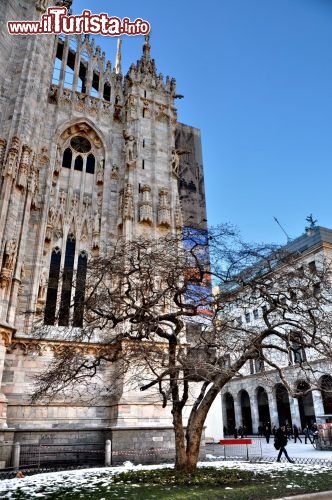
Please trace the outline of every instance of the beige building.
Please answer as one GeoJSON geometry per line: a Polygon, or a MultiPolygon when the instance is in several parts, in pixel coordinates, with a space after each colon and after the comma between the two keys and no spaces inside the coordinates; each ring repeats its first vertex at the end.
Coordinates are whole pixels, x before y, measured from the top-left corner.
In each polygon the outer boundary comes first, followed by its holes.
{"type": "MultiPolygon", "coordinates": [[[[1,5],[0,72],[0,427],[4,440],[37,441],[46,430],[52,437],[61,431],[78,440],[85,436],[98,439],[111,429],[129,429],[148,446],[153,438],[167,448],[171,438],[171,416],[156,402],[148,401],[137,393],[126,394],[119,391],[118,397],[84,405],[76,404],[69,398],[47,405],[29,403],[33,380],[61,343],[63,333],[68,326],[81,326],[80,297],[74,297],[71,285],[74,275],[84,277],[89,257],[107,255],[108,246],[120,236],[130,239],[140,235],[151,237],[183,230],[183,224],[201,228],[206,222],[200,131],[177,121],[175,79],[159,74],[152,56],[149,37],[145,37],[140,59],[123,76],[119,45],[115,66],[105,59],[105,54],[89,36],[10,35],[7,30],[7,20],[39,20],[48,2],[38,0],[8,0],[1,5]],[[37,343],[31,336],[33,310],[59,333],[52,342],[37,343]],[[148,433],[139,430],[148,425],[152,430],[148,433]],[[72,300],[75,304],[74,311],[69,307],[72,300]]],[[[108,381],[117,375],[109,371],[108,381]]]]}
{"type": "MultiPolygon", "coordinates": [[[[257,434],[260,425],[270,423],[271,427],[281,425],[285,423],[303,428],[307,423],[310,427],[320,415],[332,414],[332,390],[331,361],[320,358],[313,349],[306,349],[295,339],[290,345],[287,353],[280,353],[273,360],[276,365],[282,368],[285,377],[297,391],[306,391],[311,386],[316,388],[297,398],[292,397],[282,383],[277,370],[273,370],[269,364],[260,359],[248,361],[241,371],[241,375],[232,379],[223,389],[221,395],[222,416],[219,413],[219,420],[228,434],[233,434],[234,428],[245,425],[248,434],[257,434]]],[[[332,229],[315,226],[307,229],[305,233],[289,243],[284,247],[286,251],[298,256],[298,268],[305,268],[312,274],[325,262],[331,262],[332,256],[332,229]]],[[[235,312],[236,320],[243,325],[243,329],[261,325],[265,305],[260,301],[251,300],[246,308],[235,312]]],[[[218,419],[216,410],[213,415],[218,419]]],[[[273,343],[273,337],[268,341],[273,343]]],[[[326,336],[331,336],[329,331],[326,336]]],[[[319,287],[318,281],[315,286],[319,287]]]]}

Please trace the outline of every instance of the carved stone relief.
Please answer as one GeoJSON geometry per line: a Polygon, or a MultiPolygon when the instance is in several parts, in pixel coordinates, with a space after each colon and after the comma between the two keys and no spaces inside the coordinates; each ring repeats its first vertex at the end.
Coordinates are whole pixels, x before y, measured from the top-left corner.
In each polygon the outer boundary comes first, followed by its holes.
{"type": "Polygon", "coordinates": [[[4,159],[6,146],[6,140],[2,138],[0,138],[0,177],[4,169],[3,168],[4,159]]]}
{"type": "Polygon", "coordinates": [[[3,269],[5,269],[12,270],[14,265],[17,249],[17,243],[16,239],[10,239],[6,241],[5,249],[3,263],[3,269]]]}
{"type": "Polygon", "coordinates": [[[11,146],[8,152],[6,160],[5,174],[14,178],[16,176],[17,166],[18,157],[20,145],[20,141],[19,141],[18,137],[14,136],[11,143],[11,146]]]}
{"type": "Polygon", "coordinates": [[[6,241],[5,248],[3,256],[2,267],[0,277],[0,287],[7,287],[10,282],[14,267],[17,251],[17,240],[13,238],[6,241]]]}
{"type": "Polygon", "coordinates": [[[144,185],[142,189],[142,200],[139,209],[139,220],[140,222],[144,222],[150,224],[152,224],[153,220],[153,213],[151,197],[151,190],[150,186],[146,185],[144,185]]]}
{"type": "Polygon", "coordinates": [[[22,147],[21,159],[20,160],[18,171],[17,182],[16,181],[17,186],[23,189],[27,187],[28,178],[28,174],[30,162],[30,156],[32,151],[30,147],[28,145],[24,144],[22,147]]]}
{"type": "Polygon", "coordinates": [[[123,135],[125,142],[124,153],[125,151],[125,160],[127,165],[130,166],[134,165],[136,163],[137,155],[137,145],[135,137],[124,130],[123,135]]]}
{"type": "Polygon", "coordinates": [[[169,227],[171,223],[170,212],[171,214],[169,195],[168,191],[165,189],[161,189],[159,193],[158,215],[158,224],[161,225],[169,227]]]}
{"type": "Polygon", "coordinates": [[[122,216],[123,220],[133,220],[134,214],[133,190],[133,188],[131,184],[127,184],[124,190],[123,197],[123,203],[122,216]]]}
{"type": "Polygon", "coordinates": [[[46,297],[48,278],[48,271],[46,267],[43,267],[40,276],[39,282],[38,297],[38,301],[40,302],[44,302],[46,301],[46,297]]]}
{"type": "Polygon", "coordinates": [[[36,10],[40,11],[44,13],[46,10],[48,6],[49,2],[49,0],[36,0],[35,6],[36,10]]]}
{"type": "Polygon", "coordinates": [[[105,160],[101,159],[97,166],[96,177],[96,181],[97,185],[102,185],[104,181],[104,161],[105,160]]]}

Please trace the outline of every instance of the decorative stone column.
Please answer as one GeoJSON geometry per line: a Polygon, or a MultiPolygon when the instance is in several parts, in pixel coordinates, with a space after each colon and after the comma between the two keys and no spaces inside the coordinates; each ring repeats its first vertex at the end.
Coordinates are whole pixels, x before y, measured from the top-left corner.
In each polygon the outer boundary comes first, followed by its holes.
{"type": "Polygon", "coordinates": [[[267,391],[270,416],[271,421],[270,422],[272,428],[275,424],[278,428],[279,426],[279,418],[276,400],[275,390],[271,391],[267,391]]]}
{"type": "Polygon", "coordinates": [[[312,396],[314,409],[315,416],[317,419],[317,416],[324,415],[325,412],[324,409],[323,401],[321,391],[317,390],[313,390],[312,392],[312,396]]]}
{"type": "Polygon", "coordinates": [[[242,420],[242,412],[241,405],[238,399],[239,399],[239,395],[237,395],[235,399],[234,397],[234,405],[235,423],[235,427],[238,428],[241,424],[241,427],[243,423],[242,420]]]}
{"type": "Polygon", "coordinates": [[[250,396],[251,406],[251,410],[252,428],[253,434],[256,434],[258,428],[259,422],[259,415],[258,408],[257,395],[256,390],[253,395],[250,396]]]}
{"type": "MultiPolygon", "coordinates": [[[[3,374],[6,349],[11,343],[12,335],[15,330],[8,325],[0,324],[0,380],[2,381],[3,374]]],[[[7,399],[4,394],[3,395],[0,389],[0,429],[7,428],[7,399]]]]}
{"type": "Polygon", "coordinates": [[[296,424],[299,427],[301,427],[301,419],[299,410],[299,406],[298,399],[293,397],[289,396],[290,409],[292,421],[292,425],[296,424]]]}

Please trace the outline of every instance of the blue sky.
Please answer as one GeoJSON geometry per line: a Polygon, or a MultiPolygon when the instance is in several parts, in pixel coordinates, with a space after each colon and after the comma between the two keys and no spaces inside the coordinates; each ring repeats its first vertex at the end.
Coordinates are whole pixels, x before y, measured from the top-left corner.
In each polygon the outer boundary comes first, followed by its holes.
{"type": "MultiPolygon", "coordinates": [[[[177,92],[184,95],[184,99],[177,101],[179,121],[201,128],[209,224],[228,222],[238,226],[245,239],[251,241],[284,243],[287,239],[274,220],[276,216],[290,237],[298,237],[304,230],[307,216],[312,213],[320,225],[332,228],[332,0],[326,0],[171,0],[160,2],[153,0],[123,0],[116,2],[101,0],[74,0],[73,11],[77,14],[87,7],[94,13],[106,12],[110,15],[133,20],[139,17],[151,23],[151,51],[159,72],[177,78],[177,92]]],[[[140,57],[143,37],[122,36],[122,65],[124,74],[131,63],[140,57]]],[[[114,63],[116,38],[96,36],[96,43],[102,46],[108,58],[114,63]]]]}

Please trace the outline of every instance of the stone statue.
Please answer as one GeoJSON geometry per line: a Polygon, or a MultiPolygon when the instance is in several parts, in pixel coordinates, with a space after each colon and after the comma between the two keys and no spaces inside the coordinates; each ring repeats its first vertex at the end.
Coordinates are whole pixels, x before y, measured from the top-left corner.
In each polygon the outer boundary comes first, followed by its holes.
{"type": "Polygon", "coordinates": [[[48,6],[49,2],[49,0],[37,0],[35,5],[36,9],[41,11],[44,12],[45,12],[48,6]]]}
{"type": "Polygon", "coordinates": [[[79,198],[77,194],[78,193],[74,193],[72,197],[72,206],[74,211],[76,211],[78,207],[79,198]]]}
{"type": "Polygon", "coordinates": [[[172,173],[177,176],[178,176],[179,172],[180,159],[176,149],[173,149],[172,152],[171,159],[172,173]]]}
{"type": "Polygon", "coordinates": [[[133,218],[134,213],[133,200],[133,191],[132,186],[131,184],[127,184],[125,190],[124,189],[123,206],[123,219],[126,220],[132,220],[133,218]]]}
{"type": "Polygon", "coordinates": [[[103,184],[104,168],[104,160],[102,160],[98,163],[96,175],[96,180],[97,184],[103,184]]]}
{"type": "Polygon", "coordinates": [[[47,286],[48,278],[48,274],[46,266],[45,268],[44,266],[41,272],[39,284],[38,299],[43,300],[45,300],[46,296],[47,286]]]}
{"type": "Polygon", "coordinates": [[[127,132],[123,131],[123,136],[125,140],[125,159],[127,164],[133,162],[137,157],[137,146],[136,141],[133,135],[127,134],[127,132]]]}
{"type": "Polygon", "coordinates": [[[94,217],[93,232],[94,233],[99,233],[100,227],[100,214],[97,212],[96,212],[94,217]]]}
{"type": "Polygon", "coordinates": [[[13,268],[15,258],[17,249],[17,243],[15,239],[9,239],[11,240],[7,240],[5,247],[4,259],[4,263],[3,268],[5,269],[12,270],[13,268]]]}

